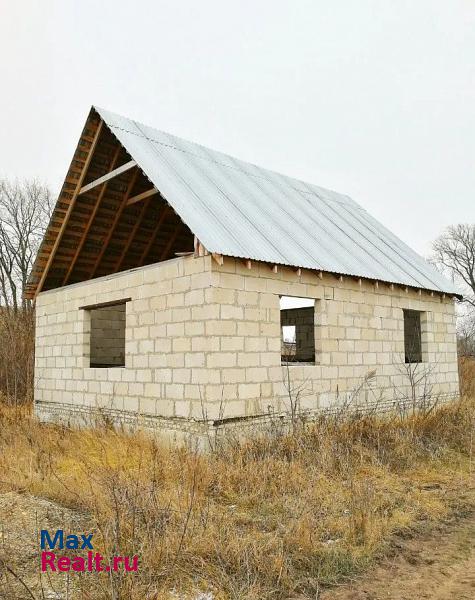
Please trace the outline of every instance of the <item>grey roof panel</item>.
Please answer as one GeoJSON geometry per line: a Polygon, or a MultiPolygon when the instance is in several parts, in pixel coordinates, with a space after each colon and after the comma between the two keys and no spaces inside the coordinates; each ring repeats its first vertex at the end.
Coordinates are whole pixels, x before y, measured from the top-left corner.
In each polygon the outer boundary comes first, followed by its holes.
{"type": "Polygon", "coordinates": [[[100,108],[94,107],[105,122],[150,180],[209,251],[231,256],[351,275],[456,294],[460,293],[454,285],[349,197],[254,165],[150,127],[100,108]]]}

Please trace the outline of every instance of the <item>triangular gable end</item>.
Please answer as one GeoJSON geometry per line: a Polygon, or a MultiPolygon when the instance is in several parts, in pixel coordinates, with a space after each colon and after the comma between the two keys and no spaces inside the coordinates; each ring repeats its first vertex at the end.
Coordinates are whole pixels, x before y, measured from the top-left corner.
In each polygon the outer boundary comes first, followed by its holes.
{"type": "Polygon", "coordinates": [[[87,119],[30,276],[25,293],[26,298],[34,298],[39,292],[173,258],[179,253],[185,253],[194,251],[194,237],[188,226],[184,223],[149,180],[93,107],[87,119]]]}

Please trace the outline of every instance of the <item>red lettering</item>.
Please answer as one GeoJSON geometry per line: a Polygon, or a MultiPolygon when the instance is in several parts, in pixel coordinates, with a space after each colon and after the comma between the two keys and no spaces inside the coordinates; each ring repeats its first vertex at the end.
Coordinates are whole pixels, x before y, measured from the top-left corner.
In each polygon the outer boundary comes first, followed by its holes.
{"type": "Polygon", "coordinates": [[[96,571],[101,572],[103,571],[103,569],[101,565],[101,561],[103,560],[103,556],[99,553],[96,553],[94,559],[95,563],[95,567],[96,571]]]}
{"type": "Polygon", "coordinates": [[[85,562],[84,558],[77,556],[72,559],[72,567],[73,571],[80,572],[84,572],[85,570],[85,562]]]}
{"type": "Polygon", "coordinates": [[[69,557],[65,556],[59,558],[57,562],[58,570],[62,572],[65,572],[70,570],[70,564],[71,562],[69,557]]]}
{"type": "Polygon", "coordinates": [[[132,565],[129,563],[130,557],[125,557],[125,563],[124,561],[125,571],[130,572],[139,570],[138,569],[138,556],[134,556],[132,560],[132,565]]]}
{"type": "Polygon", "coordinates": [[[123,559],[123,557],[121,556],[115,556],[117,557],[113,557],[113,570],[116,571],[118,570],[118,565],[123,559]]]}
{"type": "Polygon", "coordinates": [[[52,552],[42,552],[41,555],[41,569],[43,572],[47,571],[47,567],[49,566],[53,572],[56,572],[56,568],[54,564],[54,562],[56,558],[56,554],[52,552]]]}

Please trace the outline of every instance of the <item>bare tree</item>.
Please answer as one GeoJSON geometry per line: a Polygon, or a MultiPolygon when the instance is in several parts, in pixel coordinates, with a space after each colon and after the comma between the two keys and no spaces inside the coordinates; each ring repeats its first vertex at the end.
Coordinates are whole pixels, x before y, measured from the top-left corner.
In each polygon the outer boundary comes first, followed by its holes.
{"type": "Polygon", "coordinates": [[[432,259],[435,265],[440,269],[450,275],[453,280],[461,285],[466,292],[462,303],[465,310],[460,310],[457,325],[458,348],[460,356],[473,356],[475,348],[475,224],[459,224],[450,227],[434,242],[433,247],[434,254],[432,259]]]}
{"type": "Polygon", "coordinates": [[[472,310],[472,314],[464,315],[466,316],[459,321],[457,329],[458,345],[458,352],[461,357],[475,357],[475,314],[472,310]]]}
{"type": "Polygon", "coordinates": [[[464,297],[464,301],[473,308],[475,308],[475,224],[458,224],[447,228],[446,232],[437,238],[433,244],[433,252],[434,250],[433,262],[442,270],[448,273],[454,281],[460,283],[463,287],[467,288],[468,294],[464,297]]]}
{"type": "Polygon", "coordinates": [[[0,180],[0,303],[12,308],[16,311],[20,307],[26,308],[26,303],[22,297],[32,265],[51,214],[53,202],[51,193],[47,187],[35,180],[29,181],[18,181],[0,180]]]}
{"type": "Polygon", "coordinates": [[[34,317],[31,303],[23,299],[23,292],[44,232],[49,220],[52,204],[51,194],[47,187],[35,181],[16,181],[0,180],[0,397],[8,402],[17,404],[31,399],[33,386],[34,334],[34,317]]]}

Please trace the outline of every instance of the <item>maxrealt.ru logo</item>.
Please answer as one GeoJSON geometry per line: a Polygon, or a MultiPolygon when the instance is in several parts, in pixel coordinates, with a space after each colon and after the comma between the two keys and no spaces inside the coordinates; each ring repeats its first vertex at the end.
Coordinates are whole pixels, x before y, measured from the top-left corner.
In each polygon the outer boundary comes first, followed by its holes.
{"type": "Polygon", "coordinates": [[[94,534],[82,534],[78,536],[73,534],[65,535],[63,530],[57,530],[52,536],[48,530],[41,530],[40,534],[41,558],[41,571],[64,572],[72,571],[79,572],[87,572],[118,571],[133,572],[138,570],[138,556],[113,556],[109,562],[99,553],[94,551],[92,540],[94,534]],[[76,550],[87,551],[86,556],[67,556],[46,550],[47,547],[51,550],[76,550]]]}

